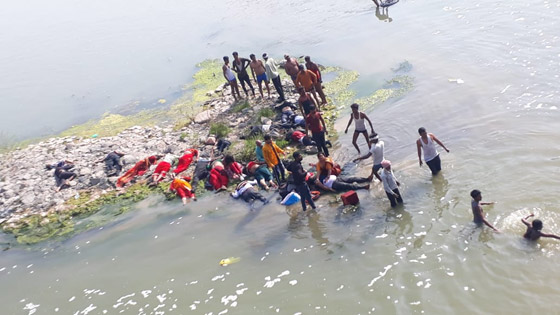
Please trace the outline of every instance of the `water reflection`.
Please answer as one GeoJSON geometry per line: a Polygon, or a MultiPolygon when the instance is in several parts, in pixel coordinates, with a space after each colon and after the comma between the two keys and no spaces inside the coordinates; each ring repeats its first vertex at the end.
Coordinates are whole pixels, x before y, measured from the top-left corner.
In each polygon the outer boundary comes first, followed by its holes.
{"type": "Polygon", "coordinates": [[[434,210],[436,211],[438,220],[443,214],[443,210],[448,210],[450,206],[449,201],[445,200],[445,198],[449,189],[449,183],[448,181],[441,172],[437,175],[432,177],[431,181],[432,181],[433,192],[434,210]]]}

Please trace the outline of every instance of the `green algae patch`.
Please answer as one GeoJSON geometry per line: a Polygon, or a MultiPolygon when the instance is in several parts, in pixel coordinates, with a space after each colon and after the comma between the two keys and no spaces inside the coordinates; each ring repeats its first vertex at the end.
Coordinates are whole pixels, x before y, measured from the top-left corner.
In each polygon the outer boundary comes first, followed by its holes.
{"type": "Polygon", "coordinates": [[[131,186],[123,194],[118,194],[116,190],[103,194],[91,192],[82,192],[78,198],[69,199],[66,203],[67,209],[60,212],[52,212],[45,215],[37,214],[28,216],[15,223],[4,223],[2,226],[3,231],[13,235],[19,244],[35,244],[46,240],[60,238],[68,237],[85,230],[100,226],[112,220],[113,217],[120,215],[131,210],[133,204],[145,199],[150,195],[155,193],[164,194],[167,199],[174,199],[175,195],[167,191],[169,183],[161,183],[154,187],[150,187],[142,183],[138,183],[131,186]],[[102,219],[91,220],[82,224],[76,224],[78,220],[89,217],[108,206],[112,206],[102,219]]]}
{"type": "Polygon", "coordinates": [[[356,100],[356,104],[357,103],[364,106],[364,108],[369,108],[376,105],[384,102],[392,98],[398,98],[404,96],[414,88],[414,79],[407,75],[398,75],[391,79],[386,82],[383,88],[377,90],[371,95],[367,97],[356,100]]]}

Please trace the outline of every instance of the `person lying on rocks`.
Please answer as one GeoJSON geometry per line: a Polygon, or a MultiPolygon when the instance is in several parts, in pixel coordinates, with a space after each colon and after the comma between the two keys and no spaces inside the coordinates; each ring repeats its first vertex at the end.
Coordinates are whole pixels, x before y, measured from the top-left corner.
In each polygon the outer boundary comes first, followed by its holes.
{"type": "Polygon", "coordinates": [[[199,155],[199,151],[195,149],[186,149],[183,155],[179,158],[178,163],[176,167],[173,171],[173,175],[177,175],[186,170],[187,170],[190,165],[194,160],[195,164],[197,160],[199,155]]]}
{"type": "Polygon", "coordinates": [[[192,199],[196,201],[197,200],[195,194],[192,190],[192,187],[190,183],[191,179],[191,178],[187,176],[188,177],[178,177],[174,178],[170,185],[169,190],[170,191],[174,192],[179,196],[180,196],[184,205],[186,205],[188,199],[192,198],[192,199]]]}
{"type": "Polygon", "coordinates": [[[60,191],[62,189],[69,187],[68,182],[72,180],[77,176],[76,173],[70,171],[75,165],[70,161],[64,160],[66,161],[61,161],[55,164],[46,166],[47,170],[55,169],[54,174],[56,185],[57,186],[56,191],[60,191]]]}
{"type": "Polygon", "coordinates": [[[261,194],[257,191],[254,185],[257,185],[257,179],[252,181],[243,181],[237,185],[235,191],[231,193],[231,196],[236,199],[241,197],[245,202],[252,203],[256,200],[262,200],[263,204],[267,204],[268,200],[261,194]]]}
{"type": "Polygon", "coordinates": [[[120,162],[121,157],[123,157],[125,153],[121,153],[117,151],[113,151],[109,153],[108,153],[106,157],[96,162],[97,163],[105,162],[105,170],[106,174],[108,177],[115,176],[119,175],[122,170],[122,166],[120,162]]]}
{"type": "Polygon", "coordinates": [[[166,149],[166,154],[161,160],[158,164],[152,175],[152,184],[156,185],[165,178],[167,174],[170,170],[172,166],[173,165],[177,163],[175,162],[179,159],[178,158],[177,156],[172,154],[170,149],[168,149],[167,151],[166,149]]]}
{"type": "Polygon", "coordinates": [[[287,129],[300,127],[305,128],[305,119],[304,117],[300,115],[296,115],[293,110],[289,107],[284,107],[282,110],[282,114],[281,119],[282,127],[287,129]]]}
{"type": "Polygon", "coordinates": [[[322,181],[315,177],[315,182],[316,187],[326,191],[337,192],[343,192],[351,190],[367,189],[371,188],[369,184],[363,185],[357,185],[360,183],[370,182],[369,178],[363,177],[356,177],[344,178],[333,175],[331,175],[322,181]]]}
{"type": "Polygon", "coordinates": [[[208,182],[211,186],[211,188],[217,192],[224,190],[226,190],[229,183],[229,179],[226,171],[221,161],[214,161],[210,166],[210,171],[208,177],[208,182]]]}
{"type": "Polygon", "coordinates": [[[253,175],[258,183],[260,187],[268,191],[270,187],[277,188],[277,184],[274,182],[272,174],[266,165],[253,162],[249,162],[246,169],[248,174],[253,175]]]}
{"type": "Polygon", "coordinates": [[[286,134],[285,139],[286,141],[295,142],[302,144],[304,146],[316,146],[315,142],[307,135],[303,132],[299,130],[295,130],[293,131],[288,131],[286,134]]]}
{"type": "Polygon", "coordinates": [[[234,157],[231,155],[226,155],[223,160],[223,162],[224,168],[228,176],[228,178],[233,179],[237,179],[244,180],[245,176],[243,173],[243,167],[240,163],[236,162],[234,157]]]}
{"type": "Polygon", "coordinates": [[[119,177],[116,184],[117,188],[121,188],[123,187],[137,176],[141,176],[145,174],[149,170],[150,166],[154,164],[161,157],[154,155],[155,156],[150,156],[138,162],[130,169],[123,175],[119,177]]]}

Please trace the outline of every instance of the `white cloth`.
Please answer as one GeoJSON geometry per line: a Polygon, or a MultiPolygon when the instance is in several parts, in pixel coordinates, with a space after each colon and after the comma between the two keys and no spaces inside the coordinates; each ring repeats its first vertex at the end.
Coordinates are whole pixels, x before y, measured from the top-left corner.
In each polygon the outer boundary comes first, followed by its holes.
{"type": "Polygon", "coordinates": [[[384,168],[381,172],[380,176],[382,180],[384,188],[385,191],[391,194],[393,194],[393,190],[398,188],[398,186],[396,182],[396,180],[392,171],[388,171],[384,168]]]}
{"type": "Polygon", "coordinates": [[[365,119],[363,118],[362,117],[361,113],[359,113],[358,118],[355,118],[354,116],[355,126],[355,130],[358,131],[365,131],[366,129],[365,123],[365,119]]]}
{"type": "Polygon", "coordinates": [[[237,199],[238,198],[248,189],[254,186],[255,185],[257,185],[257,180],[252,180],[254,181],[246,181],[244,185],[237,189],[233,192],[231,193],[232,197],[237,199]]]}
{"type": "Polygon", "coordinates": [[[420,136],[419,140],[422,146],[424,155],[424,161],[426,162],[430,161],[436,157],[437,157],[438,153],[435,146],[434,142],[431,137],[429,133],[427,137],[428,138],[428,142],[426,145],[420,136]]]}
{"type": "Polygon", "coordinates": [[[178,157],[172,154],[167,154],[163,157],[162,161],[165,162],[169,163],[169,164],[173,165],[173,163],[177,158],[178,160],[178,157]]]}
{"type": "Polygon", "coordinates": [[[334,175],[330,175],[330,177],[323,180],[323,185],[327,187],[332,189],[332,186],[335,181],[336,181],[337,177],[334,175]]]}
{"type": "Polygon", "coordinates": [[[227,81],[231,81],[235,79],[235,76],[233,72],[229,66],[226,67],[226,73],[225,71],[226,78],[229,80],[227,81]]]}
{"type": "Polygon", "coordinates": [[[371,155],[372,153],[373,163],[375,165],[379,165],[384,159],[384,143],[383,141],[379,141],[373,145],[372,146],[370,150],[371,155]]]}
{"type": "Polygon", "coordinates": [[[269,58],[268,59],[265,63],[265,69],[267,78],[273,79],[277,77],[278,77],[279,73],[278,72],[278,66],[274,60],[275,59],[269,58]]]}

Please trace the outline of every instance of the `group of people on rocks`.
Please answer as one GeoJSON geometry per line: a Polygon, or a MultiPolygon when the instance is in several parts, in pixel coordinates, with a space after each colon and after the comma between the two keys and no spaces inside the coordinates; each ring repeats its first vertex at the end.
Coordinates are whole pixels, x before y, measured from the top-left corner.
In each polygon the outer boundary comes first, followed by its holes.
{"type": "MultiPolygon", "coordinates": [[[[284,161],[288,153],[278,146],[271,135],[259,129],[251,135],[263,134],[262,139],[255,140],[255,159],[244,165],[237,161],[233,155],[227,153],[230,142],[219,138],[214,144],[210,158],[201,158],[198,149],[188,148],[179,155],[174,155],[171,148],[166,149],[163,155],[151,155],[139,161],[116,180],[115,186],[120,190],[136,178],[147,173],[153,165],[157,165],[150,177],[150,185],[156,185],[167,178],[170,182],[169,191],[176,193],[185,205],[190,198],[196,200],[196,189],[200,180],[205,180],[204,188],[218,192],[226,190],[232,181],[237,182],[231,197],[250,203],[260,200],[266,205],[269,201],[258,191],[259,187],[264,190],[277,189],[283,199],[291,192],[298,193],[303,211],[316,208],[315,201],[320,195],[318,190],[337,193],[352,190],[369,189],[374,176],[382,185],[392,208],[404,202],[399,188],[400,184],[393,173],[392,163],[384,157],[384,142],[380,140],[369,117],[359,110],[359,105],[355,103],[350,106],[351,112],[345,134],[353,122],[355,127],[352,142],[358,153],[355,163],[372,157],[373,163],[369,177],[343,177],[341,167],[329,155],[326,137],[328,130],[318,106],[328,103],[322,88],[320,68],[307,55],[305,66],[299,64],[296,59],[286,54],[284,68],[300,94],[298,105],[301,115],[294,114],[295,107],[284,106],[280,115],[283,126],[289,128],[284,138],[304,146],[317,146],[317,162],[309,164],[316,172],[309,172],[302,164],[303,156],[298,150],[292,154],[293,161],[284,161]],[[361,133],[367,141],[368,152],[362,156],[357,141],[361,133]],[[184,175],[194,161],[195,166],[191,176],[184,175]],[[216,150],[218,158],[213,158],[216,150]],[[369,134],[366,121],[370,128],[369,134]]],[[[264,98],[262,86],[263,81],[270,99],[269,81],[272,80],[279,97],[277,102],[285,102],[285,97],[277,63],[264,52],[262,60],[257,60],[253,53],[248,60],[233,52],[233,69],[228,57],[224,57],[223,74],[231,88],[235,100],[241,98],[237,82],[239,81],[247,97],[249,97],[248,86],[254,97],[255,93],[247,68],[251,69],[252,78],[258,84],[260,95],[264,98]]],[[[433,176],[441,172],[441,162],[436,143],[449,153],[448,148],[434,135],[422,127],[418,129],[419,137],[416,142],[419,165],[427,164],[433,176]]],[[[78,175],[72,171],[73,163],[69,161],[61,161],[52,165],[47,165],[47,169],[55,169],[54,174],[59,191],[78,175]]],[[[481,191],[473,190],[471,194],[474,223],[483,224],[497,231],[484,217],[482,206],[493,203],[481,203],[481,191]]],[[[97,162],[105,162],[107,176],[118,176],[123,169],[120,160],[124,153],[113,151],[97,162]]],[[[528,224],[529,215],[521,220],[527,227],[526,238],[534,240],[544,236],[560,239],[557,235],[541,233],[542,223],[539,219],[528,224]]]]}

